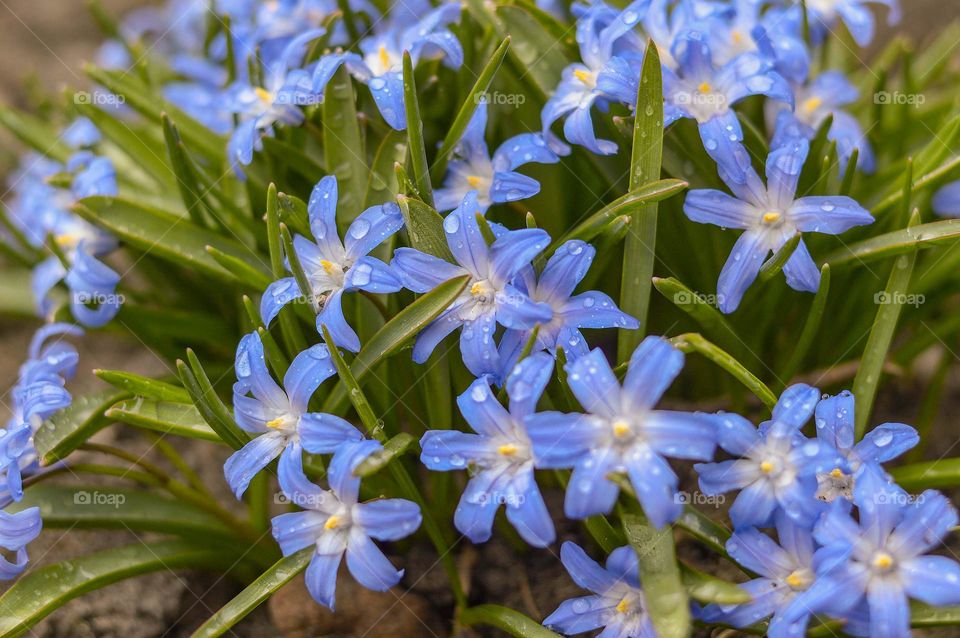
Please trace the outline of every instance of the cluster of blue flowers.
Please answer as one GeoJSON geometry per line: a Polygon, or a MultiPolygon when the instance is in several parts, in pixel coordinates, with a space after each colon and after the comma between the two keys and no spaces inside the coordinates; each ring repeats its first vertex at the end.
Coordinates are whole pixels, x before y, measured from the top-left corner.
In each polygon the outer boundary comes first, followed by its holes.
{"type": "MultiPolygon", "coordinates": [[[[37,330],[29,346],[28,359],[20,368],[17,382],[9,393],[12,398],[12,414],[0,434],[0,510],[4,510],[12,503],[21,501],[23,494],[23,478],[51,468],[40,468],[38,456],[33,444],[33,436],[47,418],[71,404],[72,398],[64,385],[75,373],[79,357],[75,348],[63,339],[67,336],[82,336],[82,330],[69,324],[51,323],[37,330]]],[[[11,579],[23,571],[28,561],[26,546],[41,532],[42,524],[39,507],[29,507],[15,513],[0,511],[0,546],[15,554],[14,562],[0,555],[0,579],[11,579]]]]}
{"type": "Polygon", "coordinates": [[[49,319],[56,308],[50,293],[62,280],[70,291],[69,307],[75,320],[88,327],[101,327],[114,318],[120,308],[120,296],[115,293],[121,276],[99,259],[118,247],[113,237],[74,214],[69,208],[79,199],[96,195],[117,195],[117,181],[114,167],[109,158],[95,154],[94,150],[101,137],[97,129],[87,118],[78,118],[61,133],[61,140],[75,151],[64,165],[33,153],[25,155],[20,169],[12,174],[10,184],[9,219],[28,246],[21,246],[14,237],[0,235],[0,239],[18,253],[31,249],[51,254],[34,267],[31,287],[38,316],[49,319]]]}

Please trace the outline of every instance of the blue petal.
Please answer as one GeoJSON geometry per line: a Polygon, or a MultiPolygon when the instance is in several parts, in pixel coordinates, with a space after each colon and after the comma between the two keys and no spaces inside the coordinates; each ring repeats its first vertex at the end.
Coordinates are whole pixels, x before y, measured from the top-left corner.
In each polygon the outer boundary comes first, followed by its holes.
{"type": "Polygon", "coordinates": [[[854,415],[855,399],[851,392],[845,390],[835,396],[822,399],[817,405],[815,412],[816,416],[817,438],[841,452],[849,451],[853,447],[854,441],[854,415]]]}
{"type": "Polygon", "coordinates": [[[786,144],[772,150],[769,154],[766,161],[766,172],[768,191],[771,203],[777,210],[784,210],[794,202],[799,178],[809,150],[809,144],[805,138],[793,138],[786,144]]]}
{"type": "Polygon", "coordinates": [[[688,192],[685,199],[683,209],[685,214],[690,220],[700,223],[711,224],[725,228],[747,229],[753,226],[757,220],[758,211],[753,205],[731,196],[721,191],[712,189],[696,189],[688,192]]]}
{"type": "Polygon", "coordinates": [[[304,473],[302,465],[302,450],[299,444],[293,444],[287,446],[281,455],[278,464],[278,478],[281,489],[291,502],[304,509],[320,509],[321,505],[331,498],[330,494],[318,486],[309,481],[304,473]]]}
{"type": "Polygon", "coordinates": [[[591,451],[588,455],[577,463],[570,478],[566,493],[564,508],[566,516],[573,519],[582,519],[595,515],[605,515],[611,512],[619,493],[619,487],[605,477],[613,468],[616,461],[614,452],[608,448],[591,451]]]}
{"type": "Polygon", "coordinates": [[[224,473],[227,481],[237,498],[241,498],[254,476],[281,454],[287,443],[287,437],[279,432],[269,432],[253,439],[229,457],[224,466],[224,473]]]}
{"type": "Polygon", "coordinates": [[[932,208],[937,215],[948,217],[960,217],[960,181],[955,181],[941,188],[934,196],[931,203],[932,208]]]}
{"type": "Polygon", "coordinates": [[[294,278],[288,277],[272,282],[265,290],[261,299],[260,310],[262,320],[264,325],[269,327],[271,322],[277,315],[282,307],[294,300],[303,297],[294,278]]]}
{"type": "Polygon", "coordinates": [[[731,454],[737,456],[744,456],[749,449],[759,441],[759,433],[750,421],[741,416],[734,413],[720,412],[715,415],[714,422],[717,429],[716,436],[720,447],[731,454]]]}
{"type": "Polygon", "coordinates": [[[734,606],[732,609],[714,604],[706,606],[701,615],[701,620],[712,623],[721,623],[735,627],[746,627],[754,624],[760,620],[770,616],[783,602],[787,594],[777,581],[766,578],[761,578],[738,584],[740,588],[746,591],[753,598],[750,602],[734,606]]]}
{"type": "Polygon", "coordinates": [[[756,278],[763,262],[770,250],[767,239],[762,232],[748,230],[742,234],[736,243],[721,272],[717,286],[718,294],[718,305],[721,312],[728,314],[736,310],[746,291],[756,278]]]}
{"type": "Polygon", "coordinates": [[[875,578],[871,580],[867,595],[870,612],[870,638],[902,638],[910,635],[910,612],[907,596],[901,584],[894,579],[875,578]]]}
{"type": "Polygon", "coordinates": [[[337,451],[344,443],[361,441],[364,437],[357,428],[347,421],[335,415],[323,413],[306,413],[301,415],[298,426],[298,431],[303,448],[312,454],[329,454],[337,451]]]}
{"type": "Polygon", "coordinates": [[[359,352],[361,346],[358,335],[347,322],[344,316],[342,306],[342,289],[334,292],[327,297],[321,311],[316,320],[317,330],[322,332],[322,326],[326,326],[336,346],[352,352],[359,352]]]}
{"type": "Polygon", "coordinates": [[[465,470],[469,463],[474,463],[488,456],[491,448],[489,440],[479,435],[455,430],[430,430],[423,435],[420,442],[421,448],[421,461],[429,470],[438,471],[465,470]]]}
{"type": "Polygon", "coordinates": [[[801,232],[816,232],[835,235],[840,234],[854,227],[871,224],[874,220],[871,214],[852,198],[841,196],[808,196],[795,201],[787,213],[788,217],[797,227],[801,232]]]}
{"type": "Polygon", "coordinates": [[[302,413],[306,412],[309,400],[322,382],[337,373],[329,351],[325,344],[316,344],[299,353],[291,363],[284,377],[284,386],[292,409],[297,413],[302,413]]]}
{"type": "Polygon", "coordinates": [[[399,205],[393,201],[384,204],[371,207],[362,212],[351,224],[345,234],[345,246],[348,259],[356,260],[368,254],[376,247],[403,227],[404,222],[399,205]]]}
{"type": "Polygon", "coordinates": [[[341,254],[344,249],[339,237],[336,222],[336,212],[338,200],[338,184],[335,176],[329,175],[321,179],[315,186],[308,201],[308,215],[311,232],[324,255],[333,256],[341,254]]]}
{"type": "Polygon", "coordinates": [[[588,291],[569,298],[557,312],[562,319],[565,326],[580,328],[608,328],[635,329],[639,327],[639,323],[636,319],[620,310],[609,296],[599,291],[588,291]]]}
{"type": "Polygon", "coordinates": [[[406,129],[406,114],[403,95],[403,79],[400,73],[390,72],[381,76],[373,77],[368,84],[377,107],[384,119],[391,128],[401,131],[406,129]]]}
{"type": "Polygon", "coordinates": [[[372,501],[358,505],[353,511],[353,521],[358,525],[372,538],[382,541],[395,541],[413,534],[421,524],[422,518],[419,505],[406,499],[392,498],[372,501]]]}
{"type": "Polygon", "coordinates": [[[505,283],[511,281],[521,268],[530,264],[533,258],[545,249],[550,242],[550,237],[546,232],[540,229],[524,229],[505,233],[495,240],[490,249],[490,279],[496,283],[505,283]]]}
{"type": "Polygon", "coordinates": [[[590,413],[608,417],[617,416],[621,408],[621,388],[602,350],[596,348],[588,354],[567,365],[567,379],[570,389],[584,408],[590,413]]]}
{"type": "Polygon", "coordinates": [[[618,145],[611,141],[597,138],[595,134],[590,109],[591,102],[586,105],[582,105],[571,111],[564,123],[564,135],[568,141],[585,147],[594,153],[601,155],[611,155],[617,152],[618,145]]]}
{"type": "Polygon", "coordinates": [[[716,446],[716,432],[714,415],[658,410],[649,413],[643,425],[643,438],[657,453],[674,458],[701,460],[711,460],[716,446]]]}
{"type": "Polygon", "coordinates": [[[340,500],[346,504],[356,504],[359,493],[360,478],[354,476],[353,472],[355,468],[372,454],[382,450],[382,446],[378,441],[365,439],[357,442],[341,445],[331,460],[328,472],[328,482],[331,488],[340,500]]]}
{"type": "Polygon", "coordinates": [[[465,269],[434,256],[411,248],[402,247],[395,250],[391,264],[406,288],[418,293],[425,293],[442,283],[455,277],[467,274],[465,269]]]}
{"type": "Polygon", "coordinates": [[[513,428],[511,416],[497,400],[490,388],[487,380],[482,378],[474,380],[467,390],[457,397],[457,405],[462,415],[475,431],[488,437],[509,436],[513,428]]]}
{"type": "Polygon", "coordinates": [[[514,417],[519,419],[535,412],[537,403],[550,380],[553,369],[553,359],[547,353],[533,353],[520,362],[510,373],[506,381],[506,386],[509,398],[510,413],[514,417]]]}
{"type": "Polygon", "coordinates": [[[885,423],[868,432],[854,448],[855,455],[863,462],[877,462],[882,463],[892,460],[915,446],[920,440],[916,429],[908,425],[897,423],[885,423]]]}
{"type": "Polygon", "coordinates": [[[443,226],[449,248],[458,263],[479,279],[487,278],[490,255],[490,249],[478,226],[476,215],[480,210],[477,200],[477,191],[470,191],[464,198],[460,205],[444,219],[443,226]]]}
{"type": "Polygon", "coordinates": [[[609,601],[600,596],[592,595],[566,600],[551,614],[543,621],[543,625],[561,632],[566,635],[574,635],[594,630],[604,626],[609,615],[609,601]]]}
{"type": "Polygon", "coordinates": [[[284,556],[288,556],[316,543],[317,537],[324,532],[324,525],[327,517],[317,512],[309,511],[299,511],[278,515],[272,519],[272,534],[277,541],[284,556]]]}
{"type": "Polygon", "coordinates": [[[654,527],[660,528],[678,518],[683,508],[683,504],[676,493],[678,480],[668,463],[659,455],[648,450],[644,453],[631,455],[627,464],[627,470],[631,483],[647,517],[654,527]]]}
{"type": "Polygon", "coordinates": [[[512,137],[503,142],[493,155],[492,162],[495,171],[512,171],[525,164],[533,162],[540,163],[554,163],[559,162],[559,157],[549,148],[541,133],[524,133],[512,137]]]}
{"type": "Polygon", "coordinates": [[[525,417],[524,422],[528,435],[531,439],[538,467],[543,469],[572,467],[589,449],[597,437],[596,429],[591,419],[583,414],[565,414],[557,412],[542,412],[525,417]]]}
{"type": "Polygon", "coordinates": [[[42,528],[42,523],[39,507],[29,507],[19,512],[11,513],[0,511],[0,546],[10,551],[17,551],[24,547],[38,536],[42,528]]]}
{"type": "Polygon", "coordinates": [[[243,337],[238,346],[235,359],[235,368],[240,388],[243,392],[251,391],[257,399],[276,409],[286,409],[289,404],[285,394],[272,378],[266,366],[262,342],[258,333],[254,332],[243,337]]]}
{"type": "Polygon", "coordinates": [[[748,485],[739,493],[729,511],[729,515],[736,530],[745,527],[762,527],[768,525],[777,506],[777,502],[771,485],[766,481],[761,480],[748,485]]]}
{"type": "Polygon", "coordinates": [[[895,529],[890,538],[888,546],[893,551],[915,555],[928,551],[939,545],[948,532],[958,524],[958,516],[955,508],[945,496],[933,490],[925,490],[909,508],[904,519],[895,529]]]}
{"type": "Polygon", "coordinates": [[[768,536],[754,528],[744,528],[735,532],[726,543],[727,550],[731,557],[742,566],[760,575],[774,579],[783,579],[798,567],[789,554],[768,536]]]}
{"type": "Polygon", "coordinates": [[[345,276],[344,286],[345,290],[361,289],[368,292],[381,294],[399,291],[403,286],[402,282],[392,268],[379,259],[371,256],[366,256],[359,259],[347,272],[345,276]]]}
{"type": "Polygon", "coordinates": [[[82,241],[76,252],[72,266],[66,276],[65,280],[71,292],[71,309],[74,316],[80,323],[90,327],[100,327],[106,324],[119,312],[121,297],[115,294],[116,287],[120,280],[120,275],[85,251],[82,241]],[[91,307],[86,304],[90,301],[98,302],[96,307],[91,307]]]}
{"type": "Polygon", "coordinates": [[[684,354],[664,338],[655,336],[647,336],[631,355],[627,372],[623,384],[624,395],[631,407],[638,411],[648,410],[656,404],[682,369],[684,362],[684,354]]]}
{"type": "Polygon", "coordinates": [[[525,175],[511,171],[498,171],[494,173],[489,195],[490,200],[494,203],[503,203],[516,201],[532,197],[540,191],[540,184],[537,180],[525,175]]]}
{"type": "Polygon", "coordinates": [[[496,330],[496,315],[492,312],[485,312],[476,318],[465,322],[459,340],[461,356],[464,364],[470,372],[476,376],[480,376],[490,373],[496,373],[499,361],[499,354],[493,337],[496,330]]]}
{"type": "Polygon", "coordinates": [[[553,543],[556,537],[554,526],[542,496],[531,472],[527,488],[519,496],[518,502],[507,501],[506,512],[507,519],[526,542],[535,547],[546,547],[553,543]]]}
{"type": "Polygon", "coordinates": [[[413,362],[424,363],[429,357],[439,343],[452,332],[462,325],[463,321],[459,318],[458,309],[454,307],[446,311],[419,333],[415,342],[412,355],[413,362]]]}
{"type": "Polygon", "coordinates": [[[858,506],[860,517],[860,526],[878,543],[883,541],[904,517],[909,497],[901,488],[890,482],[886,474],[876,465],[869,464],[864,466],[857,478],[854,490],[854,501],[858,506]]]}
{"type": "Polygon", "coordinates": [[[491,537],[493,522],[500,504],[495,494],[486,496],[472,501],[469,496],[471,484],[481,481],[487,486],[489,470],[476,476],[468,484],[468,489],[462,495],[454,514],[454,524],[457,530],[463,534],[474,543],[484,543],[491,537]]]}
{"type": "Polygon", "coordinates": [[[342,553],[324,555],[315,553],[308,566],[305,575],[305,583],[312,598],[318,603],[327,607],[332,611],[334,607],[337,572],[342,558],[342,553]]]}
{"type": "Polygon", "coordinates": [[[567,299],[574,291],[576,287],[585,276],[593,261],[596,251],[591,245],[581,240],[569,240],[561,245],[549,259],[540,276],[536,286],[540,297],[545,300],[558,301],[567,299]]]}
{"type": "Polygon", "coordinates": [[[901,566],[900,573],[904,580],[904,586],[910,596],[931,605],[955,605],[960,603],[960,588],[956,587],[960,580],[960,565],[955,560],[942,556],[922,556],[910,560],[901,566]]]}
{"type": "Polygon", "coordinates": [[[565,541],[561,547],[561,560],[569,575],[579,587],[597,593],[604,594],[616,585],[618,581],[615,576],[605,569],[592,559],[575,542],[565,541]]]}
{"type": "Polygon", "coordinates": [[[52,309],[52,302],[48,297],[49,292],[61,281],[66,274],[66,269],[57,257],[50,257],[39,264],[34,268],[31,278],[31,288],[38,315],[45,317],[49,315],[52,309]]]}
{"type": "Polygon", "coordinates": [[[773,420],[779,422],[796,429],[803,427],[813,414],[820,398],[820,393],[818,389],[806,384],[799,383],[789,387],[783,391],[773,410],[773,420]]]}
{"type": "MultiPolygon", "coordinates": [[[[481,161],[489,159],[489,152],[485,140],[485,133],[488,111],[487,102],[482,99],[476,107],[461,138],[458,142],[455,149],[456,154],[468,160],[476,159],[481,161]]],[[[508,166],[505,170],[511,170],[508,166]]]]}
{"type": "Polygon", "coordinates": [[[519,330],[532,329],[536,324],[549,322],[553,316],[553,310],[548,304],[531,300],[528,296],[515,287],[508,284],[495,294],[495,314],[497,322],[510,329],[519,330]]]}

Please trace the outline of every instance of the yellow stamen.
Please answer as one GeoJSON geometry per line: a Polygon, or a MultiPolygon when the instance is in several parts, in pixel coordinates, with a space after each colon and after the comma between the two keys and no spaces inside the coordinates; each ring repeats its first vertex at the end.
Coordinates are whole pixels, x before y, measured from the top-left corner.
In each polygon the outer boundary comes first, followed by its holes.
{"type": "Polygon", "coordinates": [[[466,180],[472,188],[478,188],[481,180],[480,176],[471,175],[466,177],[466,180]]]}
{"type": "Polygon", "coordinates": [[[594,79],[593,74],[587,71],[580,69],[576,69],[572,72],[576,78],[584,84],[588,85],[592,85],[594,83],[594,79]]]}
{"type": "Polygon", "coordinates": [[[481,295],[484,291],[484,287],[482,283],[478,282],[472,285],[470,291],[472,296],[477,296],[481,295]]]}
{"type": "Polygon", "coordinates": [[[699,85],[698,90],[701,93],[705,93],[703,94],[709,93],[713,90],[710,84],[706,82],[704,82],[699,85]]]}
{"type": "Polygon", "coordinates": [[[335,264],[328,260],[322,259],[320,262],[324,270],[328,275],[333,274],[335,268],[335,264]]]}
{"type": "Polygon", "coordinates": [[[340,518],[335,515],[331,515],[324,524],[324,528],[328,530],[334,529],[338,526],[340,522],[340,518]]]}
{"type": "Polygon", "coordinates": [[[763,217],[763,221],[767,223],[774,223],[780,220],[781,216],[780,212],[775,212],[771,211],[764,214],[763,217]]]}
{"type": "Polygon", "coordinates": [[[381,63],[384,68],[390,68],[390,58],[387,50],[385,46],[381,45],[379,48],[379,58],[381,63]]]}
{"type": "Polygon", "coordinates": [[[820,97],[810,97],[803,102],[802,107],[808,114],[813,112],[822,105],[823,101],[820,97]]]}
{"type": "Polygon", "coordinates": [[[615,608],[617,612],[621,614],[625,614],[629,611],[630,607],[630,603],[625,596],[618,604],[615,608]]]}
{"type": "Polygon", "coordinates": [[[743,39],[743,34],[738,30],[733,30],[732,35],[733,42],[739,44],[743,39]]]}
{"type": "Polygon", "coordinates": [[[631,432],[631,428],[629,423],[623,419],[619,419],[613,422],[612,427],[613,433],[616,438],[621,438],[627,435],[631,432]]]}
{"type": "Polygon", "coordinates": [[[498,454],[505,456],[511,456],[517,453],[518,449],[516,445],[512,444],[507,444],[499,446],[498,450],[498,454]]]}
{"type": "Polygon", "coordinates": [[[883,569],[889,569],[893,564],[893,558],[888,554],[884,552],[880,552],[875,556],[873,560],[873,564],[876,568],[883,569]]]}
{"type": "Polygon", "coordinates": [[[845,475],[844,474],[840,468],[835,468],[830,472],[830,476],[837,479],[841,478],[845,475]]]}
{"type": "Polygon", "coordinates": [[[272,93],[261,87],[256,87],[254,90],[258,98],[262,101],[266,103],[270,103],[274,100],[272,93]]]}
{"type": "Polygon", "coordinates": [[[806,586],[808,581],[800,571],[800,569],[791,573],[785,580],[789,586],[794,588],[798,588],[806,586]]]}
{"type": "Polygon", "coordinates": [[[277,429],[281,428],[283,425],[285,420],[284,417],[278,417],[266,423],[266,426],[270,428],[277,429]]]}
{"type": "Polygon", "coordinates": [[[58,245],[62,246],[69,245],[75,245],[78,241],[78,237],[71,233],[65,233],[56,236],[55,240],[58,245]]]}
{"type": "Polygon", "coordinates": [[[760,463],[759,467],[760,471],[764,474],[769,474],[773,472],[774,468],[774,463],[765,460],[760,463]]]}

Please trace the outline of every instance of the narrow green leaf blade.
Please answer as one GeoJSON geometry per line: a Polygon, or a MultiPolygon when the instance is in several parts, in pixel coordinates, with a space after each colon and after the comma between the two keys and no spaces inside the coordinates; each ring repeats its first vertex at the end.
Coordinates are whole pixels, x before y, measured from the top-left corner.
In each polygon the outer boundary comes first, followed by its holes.
{"type": "Polygon", "coordinates": [[[116,403],[106,411],[106,416],[111,419],[145,429],[161,433],[222,443],[221,438],[211,429],[195,406],[191,404],[177,403],[141,398],[129,399],[116,403]]]}
{"type": "Polygon", "coordinates": [[[34,444],[43,465],[48,465],[67,456],[96,432],[110,424],[110,419],[104,416],[104,412],[117,401],[128,396],[128,392],[110,388],[97,393],[75,398],[70,406],[56,413],[41,426],[34,435],[34,444]]]}
{"type": "Polygon", "coordinates": [[[834,268],[845,265],[862,265],[867,262],[908,253],[918,250],[953,243],[960,239],[960,219],[948,219],[919,225],[882,234],[850,245],[828,255],[824,261],[834,268]]]}
{"type": "Polygon", "coordinates": [[[357,115],[354,91],[352,81],[345,67],[340,67],[327,86],[322,107],[323,119],[323,144],[326,167],[337,179],[338,190],[337,217],[341,222],[349,222],[361,212],[365,196],[367,167],[365,160],[365,153],[357,115]]]}
{"type": "Polygon", "coordinates": [[[446,240],[446,235],[443,229],[443,218],[436,210],[419,200],[401,195],[397,197],[405,223],[406,229],[411,246],[419,251],[427,253],[451,262],[455,261],[446,240]]]}
{"type": "Polygon", "coordinates": [[[765,384],[748,370],[736,359],[716,345],[711,343],[698,334],[688,333],[670,339],[672,343],[679,349],[685,352],[696,352],[706,357],[729,373],[749,390],[768,407],[772,410],[777,401],[776,397],[765,384]]]}
{"type": "Polygon", "coordinates": [[[691,598],[701,603],[708,604],[733,605],[749,602],[752,598],[748,592],[736,584],[716,578],[693,568],[681,562],[681,576],[684,587],[691,598]]]}
{"type": "Polygon", "coordinates": [[[370,476],[378,472],[402,455],[412,446],[416,444],[417,439],[408,433],[401,432],[384,443],[383,449],[371,455],[355,468],[353,475],[363,478],[370,476]]]}
{"type": "Polygon", "coordinates": [[[185,389],[179,386],[126,371],[95,369],[94,373],[97,377],[115,387],[131,394],[169,402],[187,404],[191,403],[189,395],[185,389]]]}
{"type": "Polygon", "coordinates": [[[427,162],[425,142],[423,136],[423,125],[420,113],[416,85],[411,57],[408,51],[404,51],[403,58],[403,81],[408,147],[414,181],[420,197],[426,203],[433,207],[433,191],[427,162]]]}
{"type": "Polygon", "coordinates": [[[562,638],[559,634],[551,631],[535,621],[515,610],[502,606],[490,604],[485,604],[464,609],[460,615],[460,621],[468,626],[479,625],[484,625],[498,629],[517,638],[562,638]]]}
{"type": "Polygon", "coordinates": [[[915,491],[934,488],[938,489],[955,487],[960,485],[960,458],[947,458],[933,461],[920,462],[905,465],[892,469],[891,473],[898,484],[906,490],[915,491]]]}

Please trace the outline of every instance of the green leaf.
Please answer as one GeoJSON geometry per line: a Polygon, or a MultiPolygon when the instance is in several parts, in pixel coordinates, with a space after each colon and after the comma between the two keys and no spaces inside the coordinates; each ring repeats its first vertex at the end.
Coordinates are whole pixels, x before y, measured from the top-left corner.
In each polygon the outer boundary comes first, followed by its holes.
{"type": "Polygon", "coordinates": [[[104,412],[117,401],[128,396],[128,392],[109,388],[98,393],[74,398],[71,405],[56,413],[41,426],[34,435],[34,444],[43,465],[48,465],[67,456],[96,432],[110,424],[110,420],[104,416],[104,412]]]}
{"type": "Polygon", "coordinates": [[[83,199],[72,207],[73,211],[88,221],[109,231],[135,248],[174,263],[192,268],[204,275],[228,282],[236,281],[235,275],[225,269],[207,252],[206,247],[211,246],[221,252],[244,262],[253,268],[268,273],[262,257],[249,248],[229,238],[199,226],[182,217],[120,197],[95,196],[83,199]]]}
{"type": "MultiPolygon", "coordinates": [[[[875,297],[878,308],[852,387],[852,391],[855,397],[855,432],[857,441],[864,434],[870,415],[880,380],[881,374],[903,305],[903,300],[907,293],[917,254],[917,252],[899,256],[894,264],[882,297],[875,297]]],[[[915,211],[908,225],[908,229],[919,222],[919,213],[915,211]]]]}
{"type": "Polygon", "coordinates": [[[944,244],[951,244],[960,239],[960,219],[949,219],[914,226],[878,235],[865,240],[848,245],[827,256],[824,261],[834,268],[843,265],[862,265],[866,262],[899,255],[944,244]]]}
{"type": "Polygon", "coordinates": [[[191,404],[190,396],[183,387],[126,371],[95,369],[94,374],[102,380],[117,388],[134,395],[176,403],[191,404]]]}
{"type": "Polygon", "coordinates": [[[413,445],[417,444],[417,439],[408,433],[401,432],[384,443],[383,449],[372,454],[354,469],[353,475],[363,478],[370,476],[378,472],[404,453],[413,445]]]}
{"type": "Polygon", "coordinates": [[[741,340],[729,323],[727,319],[714,305],[710,303],[710,299],[692,290],[674,278],[658,278],[654,277],[652,282],[657,291],[696,321],[707,334],[724,348],[741,354],[745,349],[741,340]]]}
{"type": "Polygon", "coordinates": [[[36,317],[36,306],[31,288],[32,273],[28,270],[6,266],[0,270],[0,313],[7,316],[36,317]]]}
{"type": "Polygon", "coordinates": [[[404,161],[407,152],[406,137],[405,132],[391,129],[383,138],[375,156],[369,175],[364,206],[368,207],[384,203],[395,198],[400,193],[395,168],[396,164],[404,161]]]}
{"type": "Polygon", "coordinates": [[[175,179],[174,173],[166,162],[163,146],[156,137],[154,131],[146,131],[143,127],[118,118],[89,102],[77,102],[75,106],[79,114],[91,120],[101,132],[104,138],[110,141],[160,187],[173,187],[175,179]],[[132,127],[137,126],[137,131],[132,127]]]}
{"type": "Polygon", "coordinates": [[[316,182],[318,177],[328,173],[323,163],[295,145],[272,136],[263,136],[261,139],[264,145],[264,151],[275,161],[275,168],[288,168],[310,182],[316,182]]]}
{"type": "Polygon", "coordinates": [[[800,242],[802,234],[798,231],[780,247],[769,260],[762,264],[758,276],[759,281],[765,282],[770,280],[780,273],[787,262],[793,254],[800,242]]]}
{"type": "Polygon", "coordinates": [[[683,191],[689,185],[685,181],[674,179],[664,179],[647,184],[632,191],[612,202],[558,239],[543,254],[550,255],[563,243],[571,239],[578,239],[589,241],[599,234],[613,221],[618,217],[625,216],[630,217],[642,209],[647,204],[661,201],[683,191]]]}
{"type": "Polygon", "coordinates": [[[205,226],[203,215],[204,210],[212,213],[212,207],[206,199],[205,194],[199,183],[198,177],[188,159],[186,151],[176,127],[165,113],[161,117],[168,156],[175,175],[178,188],[186,210],[193,222],[200,226],[205,226]]]}
{"type": "Polygon", "coordinates": [[[225,633],[271,596],[284,585],[300,573],[305,570],[315,552],[315,547],[311,546],[279,560],[239,594],[212,616],[192,634],[192,638],[214,638],[225,633]]]}
{"type": "Polygon", "coordinates": [[[709,518],[697,509],[687,505],[676,523],[677,526],[684,530],[698,540],[722,555],[726,555],[725,543],[730,537],[730,532],[726,529],[709,518]]]}
{"type": "Polygon", "coordinates": [[[49,483],[42,483],[26,488],[23,500],[10,506],[9,510],[14,512],[35,506],[39,507],[45,527],[67,529],[127,529],[137,532],[154,532],[201,538],[213,536],[223,539],[236,539],[236,533],[216,517],[193,505],[149,491],[102,486],[57,485],[49,483]]]}
{"type": "Polygon", "coordinates": [[[308,215],[306,203],[294,196],[286,194],[282,192],[278,194],[278,210],[279,220],[296,232],[307,237],[313,236],[309,226],[308,215]]]}
{"type": "Polygon", "coordinates": [[[535,621],[515,610],[498,605],[486,604],[463,609],[458,619],[467,626],[484,625],[498,629],[517,638],[562,638],[559,634],[551,631],[535,621]]]}
{"type": "Polygon", "coordinates": [[[917,602],[911,603],[911,626],[916,628],[960,625],[960,606],[954,606],[936,607],[917,602]]]}
{"type": "Polygon", "coordinates": [[[909,464],[892,469],[891,473],[898,484],[905,489],[911,491],[917,491],[934,488],[938,489],[955,487],[960,485],[960,458],[946,458],[933,461],[928,461],[909,464]]]}
{"type": "Polygon", "coordinates": [[[209,426],[195,406],[191,404],[175,403],[144,398],[136,398],[117,402],[104,413],[110,419],[153,431],[191,438],[217,442],[224,442],[209,426]]]}
{"type": "Polygon", "coordinates": [[[61,139],[59,133],[37,117],[0,105],[0,124],[6,128],[23,143],[45,156],[62,163],[66,163],[74,151],[65,143],[61,139]]]}
{"type": "Polygon", "coordinates": [[[443,218],[436,210],[419,200],[402,195],[397,197],[405,223],[405,226],[411,246],[420,251],[440,258],[453,263],[455,260],[449,248],[443,228],[443,218]]]}
{"type": "Polygon", "coordinates": [[[748,602],[752,599],[751,595],[737,584],[719,579],[697,570],[681,562],[681,576],[684,587],[691,598],[705,604],[735,605],[748,602]]]}
{"type": "Polygon", "coordinates": [[[430,170],[432,182],[440,182],[444,176],[449,157],[460,140],[472,117],[501,65],[510,45],[510,36],[506,36],[481,71],[449,128],[447,133],[430,170]]]}
{"type": "MultiPolygon", "coordinates": [[[[928,171],[913,181],[912,191],[914,195],[938,184],[951,175],[955,173],[960,165],[960,156],[953,156],[936,168],[928,171]]],[[[876,216],[901,204],[904,197],[903,189],[899,185],[894,188],[892,193],[879,203],[869,209],[876,216]]]]}
{"type": "MultiPolygon", "coordinates": [[[[618,330],[618,362],[626,361],[645,335],[650,298],[651,278],[654,270],[658,207],[655,201],[642,206],[630,218],[625,241],[620,294],[620,309],[640,322],[638,330],[618,330]]],[[[634,122],[630,171],[629,189],[632,193],[660,177],[663,145],[663,99],[661,65],[656,45],[650,39],[644,56],[637,98],[636,116],[634,122]]]]}
{"type": "Polygon", "coordinates": [[[238,426],[231,412],[222,401],[213,387],[201,363],[192,350],[188,348],[186,352],[189,363],[189,370],[181,360],[177,362],[178,371],[184,384],[194,403],[208,424],[223,440],[236,449],[242,448],[250,439],[249,435],[238,426]]]}
{"type": "Polygon", "coordinates": [[[12,585],[0,598],[0,637],[11,638],[25,634],[39,621],[71,600],[89,592],[122,580],[150,572],[183,569],[230,567],[227,559],[210,548],[175,540],[146,543],[141,542],[101,551],[75,559],[46,566],[28,573],[12,585]]]}
{"type": "Polygon", "coordinates": [[[327,86],[322,107],[323,119],[323,147],[326,166],[329,172],[336,176],[338,187],[337,218],[342,224],[351,221],[362,211],[365,194],[367,169],[363,141],[361,136],[352,81],[345,67],[341,67],[334,75],[327,86]]]}
{"type": "Polygon", "coordinates": [[[777,401],[776,397],[767,386],[748,370],[737,360],[729,354],[696,333],[687,333],[670,339],[672,343],[679,349],[687,353],[696,352],[704,356],[728,372],[756,396],[766,406],[772,410],[777,401]]]}
{"type": "Polygon", "coordinates": [[[799,338],[792,350],[789,358],[783,369],[777,378],[781,380],[781,385],[786,386],[800,368],[821,326],[829,293],[831,280],[831,270],[829,264],[824,264],[821,268],[821,274],[820,285],[812,302],[810,311],[799,338]]]}
{"type": "Polygon", "coordinates": [[[412,61],[408,51],[404,51],[403,58],[403,82],[408,148],[414,183],[421,199],[429,205],[433,207],[433,193],[427,161],[425,142],[423,136],[423,124],[420,114],[416,83],[414,75],[412,61]]]}
{"type": "Polygon", "coordinates": [[[531,84],[536,91],[540,100],[544,101],[555,89],[564,69],[572,60],[567,54],[566,48],[527,11],[518,7],[502,5],[496,8],[496,15],[500,22],[500,38],[505,37],[508,31],[511,38],[509,58],[514,69],[514,74],[526,84],[531,84]]]}
{"type": "MultiPolygon", "coordinates": [[[[465,275],[445,282],[423,295],[396,315],[375,334],[362,348],[351,364],[351,370],[357,380],[361,379],[379,362],[395,353],[429,323],[435,319],[457,299],[466,287],[470,277],[465,275]]],[[[324,402],[323,412],[336,413],[344,408],[348,399],[345,384],[341,380],[324,402]]]]}
{"type": "Polygon", "coordinates": [[[218,264],[228,271],[240,282],[252,290],[259,292],[264,290],[273,280],[260,269],[253,267],[246,261],[225,253],[212,246],[205,246],[206,251],[218,264]]]}
{"type": "Polygon", "coordinates": [[[672,529],[669,525],[657,531],[641,514],[626,512],[622,515],[623,526],[629,543],[638,556],[640,580],[643,584],[648,611],[657,634],[661,638],[684,638],[690,634],[691,620],[688,600],[676,558],[672,529]]]}

